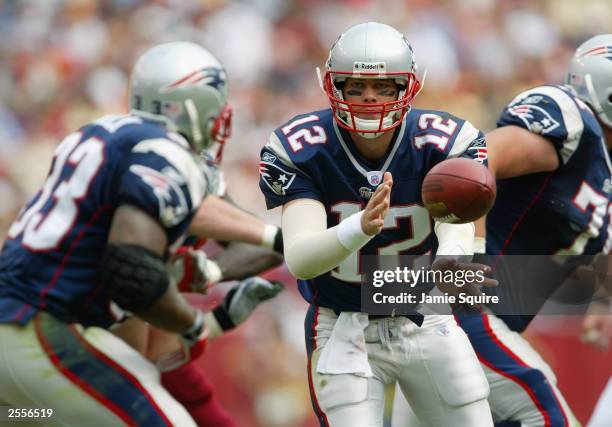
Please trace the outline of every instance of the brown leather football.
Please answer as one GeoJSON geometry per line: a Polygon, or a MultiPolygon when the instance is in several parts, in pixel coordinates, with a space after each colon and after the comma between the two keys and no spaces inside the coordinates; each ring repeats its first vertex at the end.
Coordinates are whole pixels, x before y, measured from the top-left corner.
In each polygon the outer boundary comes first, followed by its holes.
{"type": "Polygon", "coordinates": [[[495,179],[486,167],[474,160],[463,158],[456,158],[443,161],[432,168],[427,174],[422,185],[422,198],[424,205],[436,221],[451,223],[466,223],[471,222],[485,215],[493,205],[496,197],[496,186],[495,179]]]}

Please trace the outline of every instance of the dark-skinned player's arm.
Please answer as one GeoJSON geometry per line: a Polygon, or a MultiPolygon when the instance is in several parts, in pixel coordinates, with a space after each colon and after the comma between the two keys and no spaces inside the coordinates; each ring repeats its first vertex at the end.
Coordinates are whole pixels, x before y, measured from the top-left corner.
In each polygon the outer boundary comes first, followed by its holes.
{"type": "Polygon", "coordinates": [[[181,248],[172,260],[172,267],[180,290],[184,292],[206,292],[209,286],[222,281],[239,280],[254,276],[279,265],[283,262],[283,240],[280,228],[270,225],[239,207],[229,197],[207,196],[203,203],[196,216],[197,223],[195,227],[191,225],[190,231],[196,237],[215,240],[225,248],[210,258],[199,248],[181,248]]]}
{"type": "Polygon", "coordinates": [[[241,280],[245,278],[257,275],[281,264],[283,260],[283,256],[269,249],[263,247],[245,243],[233,242],[227,245],[225,249],[211,258],[215,262],[219,268],[221,273],[221,277],[223,281],[241,280]]]}
{"type": "Polygon", "coordinates": [[[171,281],[166,271],[163,257],[167,248],[167,237],[159,222],[140,209],[129,205],[121,205],[115,212],[108,239],[108,248],[103,258],[102,269],[103,281],[108,284],[110,297],[122,308],[131,312],[157,327],[174,332],[181,333],[193,327],[199,312],[188,304],[171,281]],[[138,280],[141,276],[145,280],[138,280]]]}

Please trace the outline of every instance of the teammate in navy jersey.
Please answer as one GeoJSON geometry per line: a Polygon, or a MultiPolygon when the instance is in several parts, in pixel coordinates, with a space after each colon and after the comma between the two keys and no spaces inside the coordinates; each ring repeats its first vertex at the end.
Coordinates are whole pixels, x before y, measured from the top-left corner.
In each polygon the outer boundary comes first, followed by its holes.
{"type": "MultiPolygon", "coordinates": [[[[261,287],[255,287],[251,281],[243,279],[256,275],[282,263],[282,235],[279,228],[266,223],[234,205],[227,192],[227,188],[218,162],[208,163],[207,171],[210,193],[203,202],[189,230],[195,230],[198,234],[189,236],[171,259],[171,269],[176,272],[175,277],[181,277],[176,286],[183,292],[205,293],[219,281],[244,280],[227,294],[242,310],[233,310],[245,318],[262,301],[272,296],[268,291],[260,296],[261,287]],[[204,244],[209,236],[225,247],[211,258],[204,251],[204,244]]],[[[155,364],[161,372],[161,384],[181,403],[200,427],[233,427],[237,425],[232,416],[219,402],[213,384],[207,377],[205,369],[193,359],[184,356],[181,344],[175,334],[152,327],[137,317],[132,317],[113,331],[155,364]]],[[[232,324],[240,324],[242,319],[234,317],[232,324]]],[[[215,335],[221,335],[224,331],[217,331],[215,335]]],[[[214,151],[214,146],[206,152],[214,151]]]]}
{"type": "Polygon", "coordinates": [[[214,140],[227,118],[225,73],[216,59],[196,44],[178,42],[161,45],[147,51],[136,63],[130,84],[131,115],[105,117],[66,137],[57,149],[48,178],[39,193],[24,208],[12,226],[0,256],[0,405],[53,408],[55,425],[81,425],[86,419],[88,425],[196,425],[186,411],[161,387],[157,370],[134,350],[105,329],[129,312],[160,328],[177,333],[191,358],[202,352],[209,333],[239,321],[253,309],[252,299],[242,298],[255,288],[260,301],[279,292],[273,284],[258,278],[242,283],[214,313],[203,313],[189,306],[176,290],[175,279],[166,271],[165,260],[170,252],[179,245],[207,190],[198,153],[214,140]]]}
{"type": "MultiPolygon", "coordinates": [[[[612,147],[612,35],[601,35],[591,38],[579,47],[572,58],[566,86],[541,86],[525,91],[512,100],[497,122],[497,129],[487,134],[490,167],[497,177],[497,202],[486,218],[486,253],[493,255],[557,255],[569,268],[557,265],[552,270],[547,267],[552,264],[548,257],[520,257],[521,267],[511,268],[515,263],[513,257],[504,257],[500,263],[503,268],[496,272],[502,288],[508,289],[515,295],[514,306],[497,315],[460,316],[459,323],[466,331],[484,367],[491,389],[489,400],[495,420],[512,420],[524,426],[562,426],[578,424],[556,386],[556,380],[550,368],[520,334],[527,327],[545,299],[555,292],[584,256],[609,253],[612,237],[610,219],[612,212],[610,202],[612,171],[608,150],[612,147]],[[531,291],[526,286],[536,286],[540,299],[535,305],[520,298],[531,291]],[[524,276],[535,274],[542,276],[543,281],[524,276]]],[[[492,313],[499,312],[497,307],[491,306],[492,313]]]]}
{"type": "Polygon", "coordinates": [[[486,146],[482,133],[464,120],[440,111],[410,109],[410,104],[420,89],[412,47],[403,35],[387,25],[371,22],[350,27],[331,48],[322,84],[332,108],[299,115],[274,131],[261,153],[260,185],[269,208],[283,206],[282,223],[286,261],[291,272],[298,278],[301,293],[311,305],[305,322],[309,381],[313,406],[322,426],[382,426],[385,384],[398,382],[420,417],[433,426],[477,426],[492,425],[485,378],[467,338],[451,316],[427,315],[374,317],[362,312],[360,297],[360,260],[365,255],[431,254],[470,255],[474,231],[473,225],[435,224],[421,203],[420,187],[425,174],[436,164],[448,158],[466,157],[485,163],[486,146]]]}

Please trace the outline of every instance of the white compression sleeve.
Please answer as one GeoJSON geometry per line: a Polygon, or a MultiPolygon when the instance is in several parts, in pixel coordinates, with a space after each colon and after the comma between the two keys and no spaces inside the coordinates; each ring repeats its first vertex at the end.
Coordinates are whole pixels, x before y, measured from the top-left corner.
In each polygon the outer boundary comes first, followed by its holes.
{"type": "Polygon", "coordinates": [[[283,208],[282,221],[282,227],[284,243],[284,256],[289,269],[294,276],[300,279],[309,279],[327,272],[336,267],[353,252],[359,249],[369,241],[373,236],[366,235],[361,231],[359,217],[351,216],[336,226],[327,229],[327,217],[324,205],[316,200],[308,199],[300,199],[292,202],[283,208]]]}
{"type": "Polygon", "coordinates": [[[437,255],[448,255],[452,256],[473,255],[474,249],[475,228],[473,223],[461,224],[453,224],[436,222],[434,229],[436,235],[438,239],[438,246],[437,255]]]}

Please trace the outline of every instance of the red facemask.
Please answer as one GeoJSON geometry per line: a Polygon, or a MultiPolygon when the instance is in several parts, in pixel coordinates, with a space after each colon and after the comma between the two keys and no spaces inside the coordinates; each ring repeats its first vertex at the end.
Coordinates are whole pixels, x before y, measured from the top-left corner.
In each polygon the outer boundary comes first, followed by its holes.
{"type": "MultiPolygon", "coordinates": [[[[413,72],[399,73],[385,73],[384,77],[393,78],[402,77],[406,82],[406,87],[398,100],[376,104],[351,103],[344,100],[340,88],[334,85],[332,79],[337,76],[353,77],[355,73],[327,71],[324,80],[324,88],[336,120],[341,127],[350,131],[365,133],[375,133],[384,132],[395,128],[401,123],[405,114],[409,111],[411,103],[418,93],[421,87],[421,83],[413,72]],[[354,120],[358,114],[366,114],[371,115],[375,114],[379,117],[377,125],[364,128],[359,128],[358,120],[354,120]],[[388,115],[395,116],[391,124],[385,123],[385,119],[388,115]]],[[[380,77],[381,73],[360,73],[358,77],[380,77]]],[[[368,122],[376,122],[369,118],[368,122]]]]}
{"type": "Polygon", "coordinates": [[[214,123],[211,132],[211,138],[217,146],[217,150],[215,158],[215,163],[220,163],[222,158],[223,151],[226,140],[231,136],[231,129],[233,109],[227,104],[221,111],[214,123]]]}

